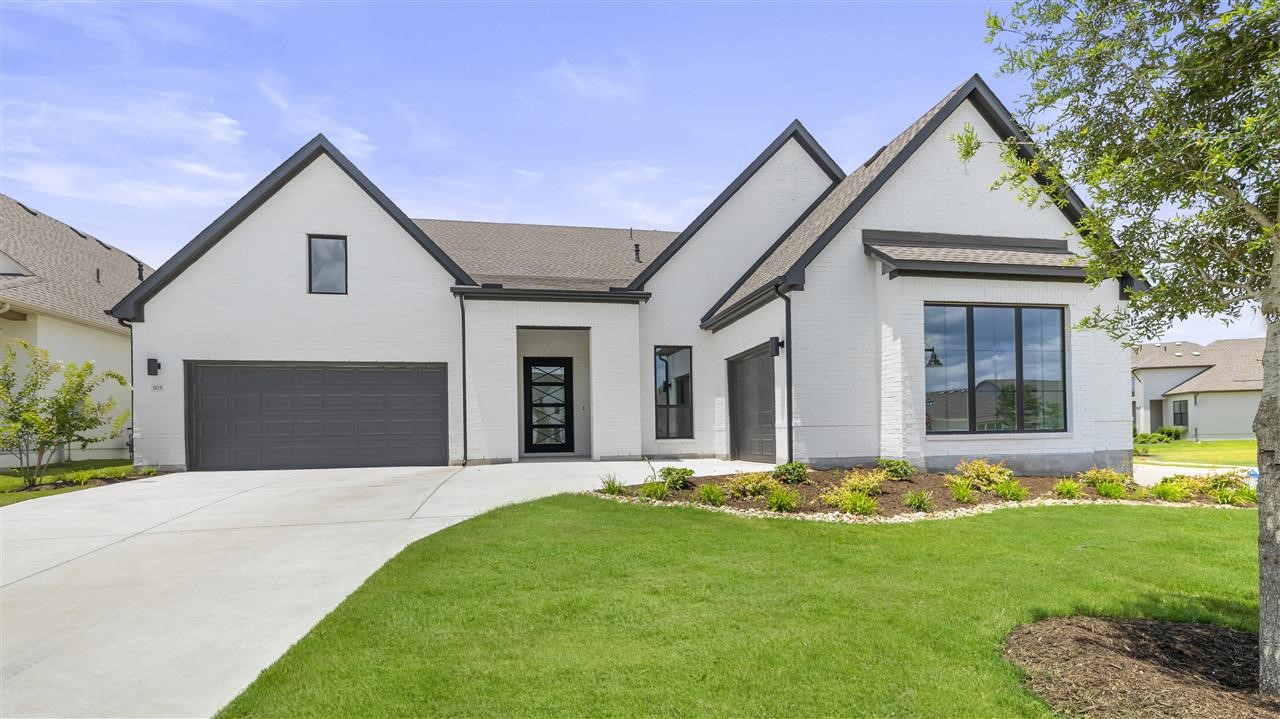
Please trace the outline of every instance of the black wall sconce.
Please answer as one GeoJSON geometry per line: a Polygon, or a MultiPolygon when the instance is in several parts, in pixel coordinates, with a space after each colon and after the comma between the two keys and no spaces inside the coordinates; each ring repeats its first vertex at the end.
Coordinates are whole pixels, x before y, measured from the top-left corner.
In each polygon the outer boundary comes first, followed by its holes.
{"type": "Polygon", "coordinates": [[[769,347],[771,356],[776,357],[780,355],[782,350],[785,346],[785,342],[778,337],[769,337],[769,347]]]}
{"type": "Polygon", "coordinates": [[[147,375],[154,376],[158,375],[161,368],[161,364],[158,359],[152,358],[147,358],[147,375]]]}

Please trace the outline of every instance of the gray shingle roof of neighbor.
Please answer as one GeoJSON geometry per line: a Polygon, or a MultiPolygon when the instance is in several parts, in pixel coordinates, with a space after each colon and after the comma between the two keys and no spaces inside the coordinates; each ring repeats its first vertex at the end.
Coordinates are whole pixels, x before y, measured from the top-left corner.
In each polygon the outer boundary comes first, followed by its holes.
{"type": "Polygon", "coordinates": [[[1249,338],[1245,339],[1217,340],[1201,349],[1201,358],[1208,357],[1212,365],[1179,385],[1165,392],[1165,396],[1190,393],[1242,391],[1261,390],[1263,381],[1262,357],[1266,338],[1249,338]]]}
{"type": "Polygon", "coordinates": [[[413,219],[425,232],[478,283],[499,283],[506,288],[608,291],[611,287],[627,287],[680,233],[670,231],[429,219],[413,219]],[[637,262],[635,244],[640,246],[637,262]]]}
{"type": "Polygon", "coordinates": [[[1196,343],[1184,341],[1176,342],[1165,342],[1142,345],[1133,352],[1131,366],[1132,370],[1159,368],[1184,367],[1207,367],[1213,363],[1205,354],[1205,347],[1196,343]]]}
{"type": "Polygon", "coordinates": [[[57,315],[121,333],[128,332],[104,312],[139,284],[140,266],[143,277],[148,276],[153,269],[126,253],[51,217],[31,210],[9,196],[0,194],[0,250],[29,271],[29,275],[0,277],[0,302],[12,303],[16,308],[57,315]]]}

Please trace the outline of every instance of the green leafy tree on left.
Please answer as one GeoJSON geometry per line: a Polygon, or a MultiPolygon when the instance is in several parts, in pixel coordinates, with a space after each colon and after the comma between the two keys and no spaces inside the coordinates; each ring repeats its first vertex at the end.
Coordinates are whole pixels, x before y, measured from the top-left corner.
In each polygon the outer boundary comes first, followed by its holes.
{"type": "Polygon", "coordinates": [[[127,387],[128,383],[121,374],[111,371],[95,373],[92,361],[63,363],[51,359],[48,352],[21,340],[5,345],[3,361],[0,365],[0,450],[14,455],[18,459],[20,472],[25,488],[36,486],[57,449],[66,446],[78,445],[82,449],[91,444],[119,436],[130,414],[124,411],[112,420],[117,405],[114,398],[99,400],[92,395],[103,383],[112,382],[127,387]],[[20,368],[15,344],[23,350],[25,356],[20,368]],[[51,382],[58,373],[63,377],[60,385],[51,388],[51,382]]]}

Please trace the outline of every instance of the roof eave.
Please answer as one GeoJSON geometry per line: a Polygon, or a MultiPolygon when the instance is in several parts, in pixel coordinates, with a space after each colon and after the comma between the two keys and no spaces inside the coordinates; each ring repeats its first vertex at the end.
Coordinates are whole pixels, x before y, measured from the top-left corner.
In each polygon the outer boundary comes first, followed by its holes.
{"type": "Polygon", "coordinates": [[[476,300],[580,302],[597,303],[624,303],[635,304],[647,302],[652,293],[631,291],[622,289],[600,290],[581,290],[559,289],[491,287],[469,285],[453,286],[450,291],[455,295],[476,300]]]}

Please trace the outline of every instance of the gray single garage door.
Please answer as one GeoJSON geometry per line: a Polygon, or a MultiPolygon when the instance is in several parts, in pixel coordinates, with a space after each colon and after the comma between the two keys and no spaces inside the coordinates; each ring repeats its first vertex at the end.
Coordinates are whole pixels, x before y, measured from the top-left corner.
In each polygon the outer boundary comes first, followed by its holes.
{"type": "Polygon", "coordinates": [[[774,361],[767,344],[727,360],[728,374],[730,421],[730,457],[734,459],[772,463],[777,462],[775,425],[774,372],[774,361]]]}
{"type": "Polygon", "coordinates": [[[344,363],[186,363],[188,418],[188,466],[201,470],[443,465],[448,461],[446,365],[442,364],[344,363]]]}

